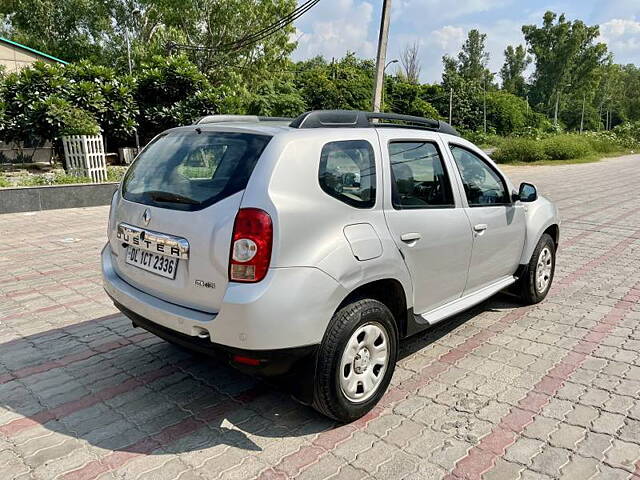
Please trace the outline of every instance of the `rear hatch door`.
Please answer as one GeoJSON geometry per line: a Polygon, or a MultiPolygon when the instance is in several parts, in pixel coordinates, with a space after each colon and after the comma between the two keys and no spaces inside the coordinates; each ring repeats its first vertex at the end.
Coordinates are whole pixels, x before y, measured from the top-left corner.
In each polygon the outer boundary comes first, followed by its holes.
{"type": "Polygon", "coordinates": [[[140,155],[126,175],[113,206],[109,227],[109,236],[112,249],[116,256],[114,264],[118,275],[136,288],[169,302],[212,313],[218,311],[228,283],[228,265],[230,244],[235,216],[240,206],[244,189],[258,160],[271,137],[252,133],[198,130],[194,128],[172,131],[155,139],[140,155]]]}

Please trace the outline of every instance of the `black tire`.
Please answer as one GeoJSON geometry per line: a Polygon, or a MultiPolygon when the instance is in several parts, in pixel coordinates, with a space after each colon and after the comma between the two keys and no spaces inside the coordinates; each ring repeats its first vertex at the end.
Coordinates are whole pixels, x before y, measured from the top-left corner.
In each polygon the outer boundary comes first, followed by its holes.
{"type": "Polygon", "coordinates": [[[540,239],[527,266],[523,272],[522,276],[519,280],[517,285],[521,299],[524,303],[529,305],[541,302],[547,295],[552,284],[555,270],[556,258],[556,248],[555,243],[551,236],[545,233],[540,239]],[[538,288],[536,282],[536,271],[541,252],[546,248],[551,253],[551,270],[546,288],[541,291],[538,288]]]}
{"type": "Polygon", "coordinates": [[[344,423],[350,422],[361,417],[371,410],[385,393],[394,371],[397,357],[398,341],[397,327],[392,314],[386,305],[376,300],[370,299],[361,299],[345,305],[336,312],[331,320],[317,354],[317,365],[314,386],[314,396],[313,407],[321,413],[329,417],[344,423]],[[340,364],[344,350],[352,335],[362,326],[368,324],[373,324],[384,329],[388,340],[388,351],[389,355],[386,369],[375,390],[371,397],[361,402],[354,402],[347,398],[340,385],[340,364]]]}

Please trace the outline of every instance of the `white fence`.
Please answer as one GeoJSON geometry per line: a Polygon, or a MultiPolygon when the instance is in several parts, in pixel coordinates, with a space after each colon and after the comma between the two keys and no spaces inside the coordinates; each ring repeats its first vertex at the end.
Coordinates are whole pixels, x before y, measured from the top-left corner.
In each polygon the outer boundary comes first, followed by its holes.
{"type": "Polygon", "coordinates": [[[66,136],[62,138],[64,148],[64,152],[70,174],[77,176],[83,176],[90,177],[93,182],[104,182],[107,178],[107,173],[103,139],[101,135],[91,136],[66,136]]]}

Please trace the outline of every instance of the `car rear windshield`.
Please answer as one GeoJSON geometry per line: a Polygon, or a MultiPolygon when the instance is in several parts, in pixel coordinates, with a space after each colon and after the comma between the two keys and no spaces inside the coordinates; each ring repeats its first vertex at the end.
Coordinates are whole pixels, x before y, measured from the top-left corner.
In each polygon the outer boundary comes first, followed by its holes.
{"type": "Polygon", "coordinates": [[[257,161],[271,137],[263,135],[227,132],[207,132],[195,129],[191,131],[181,131],[171,132],[160,136],[147,146],[130,168],[123,182],[123,195],[126,200],[165,208],[194,211],[204,208],[245,188],[257,161]]]}

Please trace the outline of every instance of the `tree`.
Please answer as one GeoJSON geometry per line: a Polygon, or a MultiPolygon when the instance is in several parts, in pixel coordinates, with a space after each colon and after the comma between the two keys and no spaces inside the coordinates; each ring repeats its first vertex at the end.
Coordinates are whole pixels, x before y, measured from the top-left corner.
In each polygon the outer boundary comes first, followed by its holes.
{"type": "Polygon", "coordinates": [[[76,61],[84,59],[100,61],[104,43],[115,32],[108,7],[112,0],[3,0],[0,4],[0,34],[39,50],[68,61],[76,61]]]}
{"type": "Polygon", "coordinates": [[[395,113],[404,114],[436,119],[440,118],[438,111],[428,102],[423,97],[423,89],[421,85],[407,81],[402,77],[395,78],[391,77],[385,82],[385,105],[386,109],[395,113]]]}
{"type": "Polygon", "coordinates": [[[419,84],[419,78],[421,70],[421,63],[419,58],[420,48],[418,43],[414,42],[413,44],[407,44],[404,48],[400,56],[400,61],[402,68],[401,74],[408,83],[419,84]]]}
{"type": "Polygon", "coordinates": [[[468,36],[458,56],[458,72],[465,80],[484,82],[490,74],[486,67],[489,60],[489,54],[485,49],[486,34],[481,34],[478,29],[473,29],[468,32],[468,36]]]}
{"type": "Polygon", "coordinates": [[[166,129],[193,123],[198,118],[209,114],[222,113],[239,113],[240,102],[235,89],[227,85],[212,86],[205,75],[199,72],[197,67],[184,56],[162,57],[151,58],[149,63],[142,65],[137,80],[135,99],[140,111],[139,118],[139,136],[145,142],[166,129]]]}
{"type": "Polygon", "coordinates": [[[369,110],[371,103],[371,94],[373,87],[374,61],[358,59],[353,53],[347,53],[344,58],[328,63],[323,57],[318,57],[296,64],[294,82],[301,94],[308,109],[346,109],[369,110]]]}
{"type": "Polygon", "coordinates": [[[185,53],[214,84],[225,81],[229,76],[238,77],[250,86],[282,69],[295,45],[289,37],[295,31],[292,25],[282,26],[263,38],[253,38],[252,35],[281,20],[296,7],[296,0],[42,0],[1,0],[0,5],[0,34],[73,63],[85,59],[95,63],[114,67],[123,73],[128,71],[126,37],[129,33],[136,66],[149,62],[155,55],[167,55],[167,43],[186,44],[205,48],[200,50],[171,51],[176,54],[185,53]]]}
{"type": "MultiPolygon", "coordinates": [[[[442,86],[447,93],[453,91],[453,110],[452,121],[455,126],[470,130],[475,130],[483,124],[483,101],[486,90],[495,88],[493,84],[493,76],[486,67],[489,57],[485,49],[486,35],[474,29],[470,31],[461,51],[456,58],[443,56],[443,79],[442,86]]],[[[440,96],[432,101],[433,105],[441,112],[449,111],[449,95],[445,97],[440,96]]]]}
{"type": "Polygon", "coordinates": [[[558,98],[570,85],[573,90],[580,90],[592,83],[599,67],[607,61],[607,48],[605,44],[596,42],[599,35],[599,26],[586,26],[581,20],[567,21],[564,15],[559,16],[552,12],[548,11],[544,14],[542,28],[535,25],[524,25],[522,29],[529,51],[534,57],[535,69],[531,91],[534,102],[543,110],[550,114],[558,98]]]}
{"type": "Polygon", "coordinates": [[[532,60],[527,54],[525,47],[522,44],[515,47],[508,45],[504,51],[505,61],[503,66],[500,71],[500,75],[502,79],[502,89],[510,93],[523,97],[526,95],[526,83],[524,77],[524,72],[532,60]]]}

